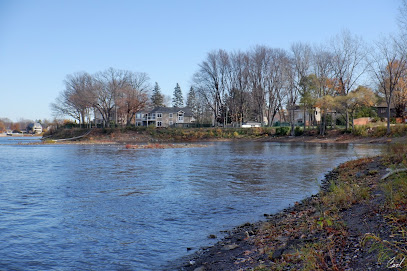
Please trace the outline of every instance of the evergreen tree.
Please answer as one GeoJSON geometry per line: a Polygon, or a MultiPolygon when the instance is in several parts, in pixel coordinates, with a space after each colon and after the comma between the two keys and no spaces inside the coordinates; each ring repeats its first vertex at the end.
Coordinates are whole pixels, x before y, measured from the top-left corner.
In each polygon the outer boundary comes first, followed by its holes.
{"type": "Polygon", "coordinates": [[[187,99],[186,106],[191,108],[193,112],[194,111],[195,111],[197,107],[197,103],[195,90],[194,90],[192,86],[191,87],[187,95],[187,99]]]}
{"type": "Polygon", "coordinates": [[[151,101],[154,107],[161,107],[165,106],[164,103],[164,97],[161,92],[160,89],[160,88],[157,82],[155,82],[155,87],[154,85],[153,93],[151,97],[151,101]]]}
{"type": "Polygon", "coordinates": [[[198,119],[199,114],[198,113],[199,109],[197,96],[195,91],[192,85],[187,95],[187,99],[186,106],[190,108],[192,112],[194,117],[198,119]]]}
{"type": "Polygon", "coordinates": [[[172,101],[173,107],[183,107],[184,103],[181,89],[178,83],[177,82],[175,89],[174,87],[173,97],[172,101]]]}

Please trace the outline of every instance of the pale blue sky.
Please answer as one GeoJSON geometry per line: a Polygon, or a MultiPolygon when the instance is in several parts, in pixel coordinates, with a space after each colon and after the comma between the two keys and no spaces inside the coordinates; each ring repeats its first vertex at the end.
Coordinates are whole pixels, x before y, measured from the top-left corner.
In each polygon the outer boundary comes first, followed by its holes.
{"type": "Polygon", "coordinates": [[[35,0],[0,0],[0,118],[6,117],[17,122],[20,118],[37,119],[53,119],[49,106],[64,87],[63,82],[66,75],[81,71],[92,73],[104,70],[110,67],[148,73],[152,84],[157,81],[165,95],[172,95],[176,82],[180,84],[185,96],[190,86],[192,76],[199,64],[211,50],[224,49],[228,51],[249,49],[258,44],[278,48],[288,49],[292,43],[299,41],[313,43],[325,42],[345,28],[362,37],[365,41],[372,42],[381,36],[398,31],[396,19],[400,0],[302,0],[258,1],[229,0],[139,1],[35,0]]]}

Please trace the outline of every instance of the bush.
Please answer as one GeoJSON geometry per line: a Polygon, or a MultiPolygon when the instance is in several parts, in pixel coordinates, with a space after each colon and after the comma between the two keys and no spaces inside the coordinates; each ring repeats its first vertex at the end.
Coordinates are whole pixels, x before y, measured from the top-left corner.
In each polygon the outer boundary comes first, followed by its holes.
{"type": "Polygon", "coordinates": [[[284,136],[288,135],[290,131],[290,127],[280,127],[276,128],[276,135],[280,136],[284,136]]]}
{"type": "Polygon", "coordinates": [[[304,132],[302,128],[298,126],[296,126],[294,131],[295,135],[295,136],[299,136],[303,135],[304,132]]]}
{"type": "Polygon", "coordinates": [[[361,136],[365,137],[368,136],[368,131],[369,127],[364,125],[359,126],[358,124],[358,126],[354,126],[353,131],[352,129],[352,134],[356,135],[357,136],[361,136]]]}
{"type": "Polygon", "coordinates": [[[377,126],[379,127],[375,127],[375,129],[373,131],[373,136],[378,137],[382,137],[386,135],[387,131],[387,127],[385,126],[377,126]]]}
{"type": "Polygon", "coordinates": [[[406,125],[402,124],[398,124],[400,125],[397,125],[393,127],[391,127],[391,131],[392,135],[397,137],[402,136],[404,136],[406,133],[407,128],[406,125]]]}

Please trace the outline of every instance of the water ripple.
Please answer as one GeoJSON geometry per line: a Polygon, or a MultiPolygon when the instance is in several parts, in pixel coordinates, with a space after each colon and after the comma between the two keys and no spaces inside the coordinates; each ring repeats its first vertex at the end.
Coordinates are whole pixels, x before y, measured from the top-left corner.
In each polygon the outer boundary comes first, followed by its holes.
{"type": "Polygon", "coordinates": [[[318,182],[329,169],[352,157],[378,153],[378,149],[352,146],[258,143],[254,142],[218,143],[206,148],[126,151],[117,146],[85,146],[81,145],[31,146],[6,144],[0,140],[0,207],[0,270],[157,270],[166,262],[187,254],[187,248],[197,249],[215,242],[206,238],[210,234],[221,236],[219,232],[240,224],[261,219],[264,213],[272,213],[318,191],[318,182]]]}

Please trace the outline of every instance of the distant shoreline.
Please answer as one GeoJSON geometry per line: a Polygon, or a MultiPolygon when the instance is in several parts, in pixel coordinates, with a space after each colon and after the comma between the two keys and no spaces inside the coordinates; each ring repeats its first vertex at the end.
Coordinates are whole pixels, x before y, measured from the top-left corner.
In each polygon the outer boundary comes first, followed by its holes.
{"type": "MultiPolygon", "coordinates": [[[[269,130],[266,130],[261,133],[247,132],[244,134],[239,134],[235,131],[242,133],[243,130],[236,130],[218,128],[208,129],[181,129],[183,130],[160,129],[129,130],[123,129],[104,129],[98,128],[90,131],[86,129],[68,129],[59,131],[51,135],[47,135],[43,137],[43,143],[49,144],[133,144],[177,143],[233,141],[252,141],[269,142],[292,143],[309,143],[332,144],[385,144],[393,142],[407,142],[407,135],[390,137],[384,136],[379,137],[367,136],[359,136],[337,130],[329,130],[325,136],[321,136],[315,133],[311,134],[296,136],[278,136],[271,134],[269,130]],[[67,140],[74,137],[77,140],[67,140]]],[[[30,135],[21,135],[24,136],[32,136],[30,135]]]]}
{"type": "Polygon", "coordinates": [[[12,134],[11,136],[4,133],[0,133],[0,137],[40,137],[43,135],[31,134],[12,134]]]}

